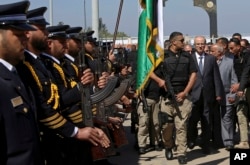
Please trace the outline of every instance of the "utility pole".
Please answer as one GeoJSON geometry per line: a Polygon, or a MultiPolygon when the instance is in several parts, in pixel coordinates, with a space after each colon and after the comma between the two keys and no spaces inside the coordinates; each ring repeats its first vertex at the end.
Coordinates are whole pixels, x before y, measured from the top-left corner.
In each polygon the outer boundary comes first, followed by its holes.
{"type": "Polygon", "coordinates": [[[52,0],[49,0],[50,12],[50,26],[53,26],[53,4],[52,0]]]}
{"type": "Polygon", "coordinates": [[[217,30],[217,7],[216,0],[194,0],[194,6],[200,7],[202,8],[208,13],[210,26],[210,38],[213,39],[211,38],[216,38],[218,37],[217,30]]]}
{"type": "Polygon", "coordinates": [[[93,35],[94,38],[98,38],[96,39],[99,40],[99,0],[92,0],[92,30],[93,30],[95,31],[93,35]]]}
{"type": "Polygon", "coordinates": [[[86,0],[84,0],[84,33],[87,29],[87,25],[86,20],[87,15],[86,17],[86,0]]]}

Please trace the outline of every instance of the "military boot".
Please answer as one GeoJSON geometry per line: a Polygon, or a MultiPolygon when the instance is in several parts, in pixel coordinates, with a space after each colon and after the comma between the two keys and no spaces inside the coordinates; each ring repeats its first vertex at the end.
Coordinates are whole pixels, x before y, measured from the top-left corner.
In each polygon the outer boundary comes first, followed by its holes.
{"type": "Polygon", "coordinates": [[[249,149],[249,143],[247,142],[240,142],[240,143],[234,146],[234,148],[239,149],[249,149]]]}
{"type": "Polygon", "coordinates": [[[165,156],[167,160],[172,160],[173,159],[173,155],[172,148],[165,148],[165,156]]]}

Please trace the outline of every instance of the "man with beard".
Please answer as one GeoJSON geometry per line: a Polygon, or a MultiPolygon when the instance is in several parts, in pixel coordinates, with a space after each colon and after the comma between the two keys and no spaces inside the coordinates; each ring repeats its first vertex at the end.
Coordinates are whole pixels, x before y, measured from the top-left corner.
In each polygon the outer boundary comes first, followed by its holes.
{"type": "Polygon", "coordinates": [[[68,77],[72,78],[73,80],[78,78],[78,67],[76,61],[77,61],[76,57],[77,58],[82,47],[81,40],[79,36],[80,31],[81,33],[82,27],[71,27],[67,29],[66,32],[68,36],[67,43],[67,48],[65,51],[65,55],[63,59],[64,63],[63,62],[63,67],[66,71],[66,74],[68,74],[68,77]]]}
{"type": "MultiPolygon", "coordinates": [[[[61,140],[57,140],[61,137],[68,138],[73,138],[90,142],[94,145],[101,145],[105,147],[109,145],[109,141],[101,130],[94,128],[87,127],[81,128],[77,127],[67,116],[63,116],[61,112],[61,107],[71,103],[62,102],[65,100],[74,102],[75,97],[71,97],[71,99],[67,99],[62,96],[58,90],[58,84],[56,84],[55,78],[49,69],[45,67],[45,63],[41,61],[41,53],[47,49],[47,37],[48,33],[45,27],[48,24],[44,18],[43,15],[47,8],[43,7],[32,10],[28,11],[27,16],[29,22],[36,30],[35,32],[31,31],[27,31],[26,35],[28,39],[27,46],[25,52],[25,61],[19,65],[18,69],[23,80],[31,86],[35,94],[36,100],[37,105],[39,110],[37,111],[39,120],[41,124],[43,150],[46,158],[47,164],[62,164],[66,163],[64,158],[62,156],[60,145],[64,145],[61,140]]],[[[81,77],[81,83],[89,83],[93,81],[93,76],[89,69],[83,71],[85,74],[81,77]]],[[[76,88],[74,94],[80,93],[76,88]]]]}
{"type": "MultiPolygon", "coordinates": [[[[66,42],[67,46],[67,47],[65,50],[64,58],[60,61],[62,61],[62,65],[66,75],[70,81],[70,82],[73,86],[72,80],[77,81],[76,79],[78,79],[78,68],[77,59],[82,48],[82,42],[80,37],[80,33],[82,29],[82,27],[71,27],[67,29],[66,28],[67,38],[66,42]]],[[[107,74],[104,74],[103,72],[103,74],[99,79],[97,82],[98,88],[104,88],[106,84],[107,76],[107,74]]],[[[86,34],[83,35],[87,35],[87,32],[86,34]]]]}

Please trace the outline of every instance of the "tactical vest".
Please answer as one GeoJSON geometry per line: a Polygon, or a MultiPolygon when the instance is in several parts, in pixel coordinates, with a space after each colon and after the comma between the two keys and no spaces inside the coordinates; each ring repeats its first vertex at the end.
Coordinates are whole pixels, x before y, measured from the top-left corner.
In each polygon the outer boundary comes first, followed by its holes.
{"type": "Polygon", "coordinates": [[[183,91],[187,84],[189,80],[189,63],[190,63],[189,59],[190,58],[185,55],[180,55],[179,57],[166,55],[164,61],[164,68],[165,68],[168,75],[170,75],[170,80],[173,87],[176,92],[178,92],[183,91]]]}

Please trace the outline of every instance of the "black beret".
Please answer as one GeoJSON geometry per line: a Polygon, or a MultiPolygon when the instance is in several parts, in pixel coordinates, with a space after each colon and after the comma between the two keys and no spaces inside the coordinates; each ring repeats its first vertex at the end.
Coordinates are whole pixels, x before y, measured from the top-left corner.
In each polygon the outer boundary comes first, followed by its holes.
{"type": "Polygon", "coordinates": [[[80,31],[81,33],[82,27],[71,27],[67,29],[66,32],[68,36],[68,38],[76,39],[80,39],[79,36],[80,31]]]}
{"type": "Polygon", "coordinates": [[[27,19],[26,15],[30,2],[28,1],[20,1],[22,2],[10,3],[11,4],[0,5],[0,28],[6,28],[11,27],[20,30],[35,30],[33,27],[28,24],[27,23],[27,19]]]}
{"type": "Polygon", "coordinates": [[[56,26],[51,26],[47,27],[47,30],[49,34],[48,33],[48,38],[52,38],[50,39],[57,38],[65,38],[66,40],[67,36],[67,35],[65,31],[69,28],[69,25],[58,25],[56,26]]]}
{"type": "Polygon", "coordinates": [[[34,10],[29,10],[27,13],[27,19],[29,24],[36,24],[45,25],[49,25],[49,24],[44,17],[45,16],[43,16],[47,9],[47,7],[39,7],[41,8],[32,9],[34,10]]]}

